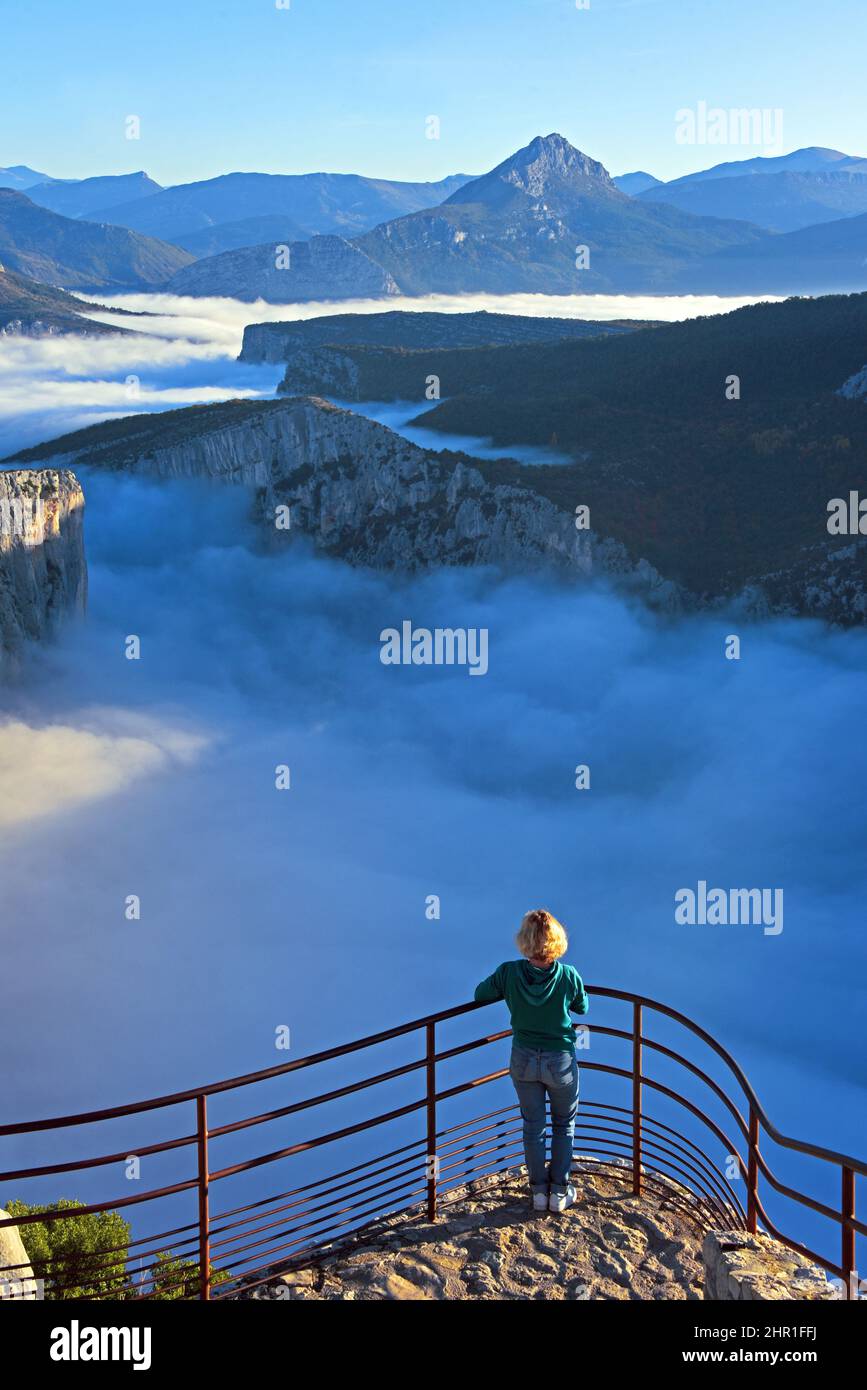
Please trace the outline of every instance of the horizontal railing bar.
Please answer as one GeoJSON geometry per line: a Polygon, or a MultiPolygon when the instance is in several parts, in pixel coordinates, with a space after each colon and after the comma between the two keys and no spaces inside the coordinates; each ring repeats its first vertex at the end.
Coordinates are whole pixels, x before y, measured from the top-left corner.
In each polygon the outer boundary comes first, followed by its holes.
{"type": "MultiPolygon", "coordinates": [[[[651,1116],[644,1114],[641,1118],[641,1128],[646,1129],[650,1126],[663,1130],[681,1140],[702,1157],[715,1173],[724,1189],[737,1205],[739,1201],[731,1188],[727,1186],[719,1175],[710,1157],[694,1140],[651,1116]]],[[[624,1119],[616,1121],[624,1127],[619,1132],[632,1134],[633,1114],[631,1108],[603,1102],[586,1101],[582,1100],[579,1113],[588,1109],[619,1112],[624,1119]]],[[[727,1139],[726,1153],[733,1153],[742,1171],[746,1175],[746,1166],[738,1153],[732,1149],[727,1139]]]]}
{"type": "Polygon", "coordinates": [[[190,1179],[159,1189],[155,1189],[135,1196],[118,1198],[111,1201],[83,1205],[59,1211],[53,1210],[27,1214],[0,1220],[0,1228],[54,1220],[73,1219],[81,1216],[133,1205],[190,1190],[197,1187],[197,1179],[190,1179]]]}
{"type": "Polygon", "coordinates": [[[136,1157],[141,1158],[195,1144],[197,1136],[195,1134],[145,1146],[137,1146],[133,1149],[127,1148],[117,1153],[38,1167],[0,1172],[0,1181],[12,1181],[59,1174],[127,1162],[132,1151],[136,1157]]]}
{"type": "Polygon", "coordinates": [[[284,1107],[209,1129],[208,1133],[210,1139],[241,1131],[260,1124],[287,1117],[292,1114],[360,1092],[375,1085],[384,1083],[423,1068],[426,1060],[422,1058],[357,1082],[295,1102],[284,1107]]]}
{"type": "MultiPolygon", "coordinates": [[[[716,1174],[722,1187],[746,1220],[746,1215],[733,1190],[724,1184],[710,1157],[695,1141],[654,1117],[644,1114],[641,1118],[642,1130],[652,1125],[657,1129],[661,1129],[681,1140],[702,1157],[716,1174]]],[[[623,1129],[618,1132],[632,1134],[633,1114],[631,1107],[619,1106],[606,1102],[598,1102],[581,1100],[579,1115],[588,1109],[619,1112],[624,1116],[623,1120],[617,1122],[623,1124],[623,1129]]],[[[725,1151],[735,1157],[744,1176],[747,1172],[746,1165],[725,1135],[725,1151]]]]}
{"type": "MultiPolygon", "coordinates": [[[[299,1241],[292,1241],[286,1246],[280,1246],[276,1247],[272,1254],[278,1253],[285,1248],[289,1248],[300,1243],[299,1241]]],[[[384,1203],[373,1207],[370,1213],[374,1213],[378,1211],[385,1211],[388,1207],[388,1203],[384,1203]]],[[[279,1277],[279,1265],[271,1265],[271,1267],[274,1272],[271,1277],[273,1279],[279,1277]]],[[[339,1229],[343,1226],[348,1226],[352,1218],[350,1218],[346,1221],[338,1223],[335,1229],[339,1229]]],[[[269,1267],[265,1265],[257,1266],[257,1269],[252,1271],[247,1271],[247,1273],[255,1273],[264,1268],[269,1267]]],[[[415,1190],[420,1194],[426,1190],[426,1185],[423,1186],[415,1190]]],[[[223,1267],[227,1272],[236,1267],[233,1265],[223,1267]]],[[[242,1260],[237,1263],[241,1265],[249,1262],[245,1260],[242,1260]]],[[[333,1228],[330,1227],[326,1228],[326,1232],[331,1230],[333,1228]]],[[[320,1254],[325,1252],[320,1248],[320,1254]]],[[[314,1222],[310,1225],[315,1225],[319,1223],[314,1222]]],[[[331,1244],[330,1240],[326,1243],[331,1244]]],[[[353,1228],[354,1230],[360,1228],[353,1228]]]]}
{"type": "MultiPolygon", "coordinates": [[[[491,1140],[484,1148],[474,1144],[467,1147],[477,1157],[489,1153],[493,1153],[504,1147],[506,1141],[520,1132],[520,1126],[516,1126],[509,1130],[506,1130],[496,1137],[492,1136],[491,1140]]],[[[447,1165],[440,1164],[439,1173],[446,1173],[465,1163],[466,1155],[449,1155],[454,1160],[447,1165]]]]}
{"type": "Polygon", "coordinates": [[[867,1235],[867,1226],[852,1217],[844,1216],[840,1210],[828,1206],[782,1183],[771,1171],[758,1151],[756,1155],[759,1167],[768,1182],[776,1192],[835,1222],[842,1227],[853,1229],[860,1234],[867,1235]]]}
{"type": "Polygon", "coordinates": [[[373,1164],[416,1149],[424,1149],[425,1141],[422,1137],[410,1143],[399,1147],[338,1172],[274,1195],[272,1197],[259,1199],[255,1202],[223,1211],[216,1214],[211,1220],[221,1220],[234,1215],[253,1210],[261,1206],[303,1193],[359,1172],[373,1164]]]}
{"type": "Polygon", "coordinates": [[[714,1092],[718,1098],[728,1109],[741,1131],[746,1142],[749,1143],[749,1126],[734,1103],[717,1082],[695,1064],[674,1050],[649,1038],[642,1036],[641,1041],[643,1045],[670,1058],[691,1072],[714,1092]]]}
{"type": "MultiPolygon", "coordinates": [[[[94,1273],[102,1276],[112,1269],[122,1268],[129,1263],[131,1250],[143,1244],[157,1242],[153,1250],[141,1251],[132,1258],[139,1260],[161,1253],[165,1248],[161,1242],[175,1237],[190,1229],[190,1225],[132,1241],[128,1245],[108,1247],[100,1250],[89,1251],[84,1255],[77,1252],[39,1257],[36,1262],[45,1269],[46,1277],[62,1285],[64,1267],[72,1265],[74,1274],[85,1272],[79,1268],[83,1262],[100,1260],[100,1264],[94,1273]],[[105,1256],[116,1255],[121,1258],[105,1262],[105,1256]]],[[[32,1268],[31,1260],[15,1265],[0,1266],[0,1274],[6,1274],[15,1269],[32,1268]]],[[[171,1249],[173,1253],[180,1247],[196,1243],[199,1236],[194,1235],[175,1242],[171,1249]]],[[[81,1209],[76,1207],[66,1214],[72,1220],[81,1209]]]]}
{"type": "Polygon", "coordinates": [[[480,1126],[474,1130],[470,1130],[465,1136],[456,1136],[443,1145],[437,1145],[437,1155],[441,1158],[445,1155],[450,1153],[457,1147],[466,1147],[466,1140],[485,1133],[500,1133],[505,1120],[501,1120],[493,1124],[480,1126]]]}
{"type": "Polygon", "coordinates": [[[436,1136],[438,1141],[452,1134],[456,1134],[458,1130],[465,1128],[468,1125],[476,1122],[494,1118],[499,1115],[503,1115],[510,1111],[514,1111],[518,1109],[517,1102],[511,1104],[476,1117],[463,1121],[458,1124],[438,1131],[436,1136]]]}
{"type": "MultiPolygon", "coordinates": [[[[691,1189],[673,1179],[662,1169],[651,1163],[642,1162],[642,1181],[647,1188],[657,1192],[666,1200],[670,1200],[683,1209],[692,1221],[696,1221],[697,1217],[705,1212],[705,1204],[691,1189]]],[[[631,1193],[632,1175],[631,1160],[628,1164],[600,1158],[594,1160],[597,1167],[608,1168],[621,1178],[628,1191],[631,1193]]],[[[701,1223],[703,1229],[707,1229],[705,1221],[714,1218],[717,1208],[713,1207],[701,1223]]],[[[728,1223],[731,1219],[731,1212],[725,1211],[725,1219],[728,1223]]],[[[631,1155],[631,1145],[625,1145],[627,1152],[631,1155]]]]}
{"type": "MultiPolygon", "coordinates": [[[[339,1191],[353,1185],[352,1170],[348,1170],[329,1180],[318,1180],[281,1196],[298,1198],[294,1201],[285,1202],[280,1206],[274,1207],[265,1215],[274,1215],[280,1212],[287,1212],[300,1205],[306,1200],[310,1200],[311,1189],[323,1187],[330,1191],[339,1191]],[[335,1184],[336,1178],[347,1177],[347,1182],[335,1184]],[[303,1192],[308,1196],[299,1196],[303,1192]]],[[[374,1177],[408,1163],[417,1164],[423,1155],[410,1155],[372,1170],[367,1176],[374,1177]]],[[[217,1217],[212,1218],[211,1234],[220,1234],[227,1230],[248,1225],[250,1220],[257,1219],[251,1216],[241,1221],[232,1222],[225,1226],[218,1226],[213,1223],[223,1218],[217,1217]]],[[[278,1196],[266,1202],[258,1202],[237,1210],[234,1214],[247,1211],[252,1212],[265,1205],[271,1206],[274,1201],[280,1201],[278,1196]]]]}
{"type": "MultiPolygon", "coordinates": [[[[668,1199],[678,1201],[694,1219],[697,1209],[702,1209],[703,1205],[695,1193],[689,1188],[671,1178],[661,1169],[650,1163],[642,1163],[643,1180],[648,1186],[652,1186],[668,1199]]],[[[613,1174],[619,1177],[631,1193],[632,1176],[631,1145],[623,1145],[631,1156],[627,1159],[617,1159],[614,1155],[607,1158],[588,1155],[593,1166],[590,1170],[591,1175],[599,1169],[611,1169],[613,1174]]],[[[586,1169],[580,1166],[580,1159],[586,1155],[576,1155],[579,1165],[577,1169],[573,1166],[572,1175],[584,1173],[586,1169]]],[[[601,1149],[602,1155],[607,1151],[601,1149]]]]}
{"type": "MultiPolygon", "coordinates": [[[[327,1103],[395,1079],[421,1069],[427,1065],[427,1058],[421,1058],[416,1061],[399,1066],[330,1091],[316,1095],[274,1110],[209,1129],[209,1138],[219,1137],[288,1116],[321,1104],[327,1103]]],[[[510,1036],[512,1030],[506,1030],[434,1055],[434,1062],[446,1060],[510,1036]]]]}
{"type": "MultiPolygon", "coordinates": [[[[386,1113],[316,1138],[299,1143],[223,1169],[210,1172],[209,1179],[213,1182],[293,1155],[377,1126],[426,1107],[426,1097],[386,1113]]],[[[435,1098],[437,1102],[476,1088],[508,1074],[507,1070],[501,1070],[438,1093],[435,1098]]]]}
{"type": "MultiPolygon", "coordinates": [[[[682,1184],[711,1215],[715,1213],[719,1216],[720,1210],[718,1202],[713,1200],[702,1190],[697,1191],[686,1183],[682,1184]]],[[[588,1148],[591,1154],[597,1151],[603,1153],[609,1152],[611,1147],[622,1149],[631,1156],[632,1150],[631,1137],[628,1143],[616,1140],[611,1141],[608,1149],[594,1146],[592,1139],[589,1144],[585,1143],[581,1147],[588,1148]]],[[[669,1164],[684,1177],[687,1177],[673,1160],[668,1159],[669,1164]]],[[[643,1161],[643,1166],[653,1166],[648,1164],[643,1161]]],[[[664,1171],[659,1168],[654,1171],[664,1171]]]]}
{"type": "MultiPolygon", "coordinates": [[[[245,1233],[228,1241],[216,1243],[222,1247],[232,1247],[233,1241],[260,1234],[261,1230],[270,1230],[277,1226],[283,1226],[279,1236],[292,1235],[318,1225],[323,1220],[354,1210],[376,1194],[375,1200],[385,1197],[389,1198],[420,1180],[417,1172],[395,1183],[384,1192],[375,1192],[380,1188],[385,1187],[391,1179],[375,1184],[358,1194],[360,1201],[340,1206],[342,1197],[315,1205],[296,1215],[301,1218],[312,1216],[313,1220],[290,1226],[278,1221],[245,1233]],[[316,1215],[335,1207],[339,1208],[327,1217],[316,1215]]],[[[240,1255],[246,1250],[253,1250],[268,1244],[268,1240],[258,1240],[230,1248],[224,1248],[224,1254],[230,1257],[240,1255]]]]}
{"type": "MultiPolygon", "coordinates": [[[[213,1221],[244,1213],[260,1213],[211,1231],[224,1237],[213,1245],[233,1255],[268,1244],[273,1237],[249,1241],[280,1226],[288,1234],[284,1222],[339,1209],[289,1230],[307,1230],[346,1212],[354,1213],[332,1228],[338,1230],[354,1223],[360,1211],[384,1187],[392,1197],[417,1180],[413,1175],[402,1176],[427,1141],[420,1139],[391,1152],[407,1156],[382,1168],[383,1154],[336,1175],[337,1179],[364,1172],[363,1187],[346,1180],[337,1189],[322,1178],[286,1193],[231,1210],[213,1221]],[[357,1199],[340,1206],[350,1194],[333,1196],[351,1187],[357,1199]],[[284,1198],[307,1193],[286,1204],[284,1198]]],[[[58,1129],[136,1115],[273,1079],[373,1047],[488,1006],[474,1001],[296,1060],[203,1087],[122,1106],[22,1124],[0,1125],[0,1137],[58,1129]]],[[[667,1165],[672,1175],[648,1162],[646,1166],[686,1192],[703,1212],[746,1221],[742,1206],[707,1153],[689,1137],[650,1116],[642,1116],[641,1129],[647,1156],[667,1165]]],[[[771,1123],[743,1071],[725,1047],[684,1014],[645,996],[589,985],[590,995],[640,1005],[686,1028],[726,1064],[768,1138],[781,1147],[867,1176],[867,1162],[786,1136],[771,1123]]],[[[502,1172],[503,1154],[518,1131],[511,1118],[517,1107],[513,1105],[464,1121],[437,1134],[437,1154],[450,1162],[439,1170],[450,1179],[436,1184],[437,1190],[450,1191],[454,1170],[480,1172],[496,1162],[502,1172]]],[[[240,1132],[394,1081],[508,1038],[512,1030],[506,1029],[457,1045],[308,1098],[208,1130],[208,1140],[240,1132]]],[[[508,1076],[508,1068],[501,1068],[336,1130],[209,1172],[210,1183],[248,1172],[411,1115],[508,1076]]],[[[200,1180],[193,1178],[138,1194],[57,1211],[41,1211],[0,1220],[0,1228],[61,1220],[130,1207],[197,1189],[200,1180]]],[[[629,1151],[630,1109],[598,1102],[583,1102],[576,1133],[605,1135],[608,1146],[629,1151]],[[609,1123],[584,1122],[583,1115],[597,1110],[609,1123]]],[[[852,1214],[834,1208],[791,1187],[775,1176],[761,1147],[756,1152],[756,1166],[774,1192],[858,1235],[867,1236],[867,1225],[852,1214]]],[[[720,1084],[687,1056],[641,1033],[640,1044],[688,1071],[729,1110],[743,1138],[749,1142],[749,1130],[742,1112],[720,1084]]],[[[0,1182],[52,1176],[121,1163],[130,1155],[127,1151],[0,1173],[0,1182]]],[[[719,1125],[685,1095],[654,1078],[642,1075],[641,1084],[684,1107],[735,1157],[742,1176],[746,1173],[745,1161],[719,1125]]],[[[93,1252],[93,1259],[124,1251],[124,1257],[89,1273],[94,1281],[106,1278],[113,1269],[129,1260],[133,1249],[147,1244],[153,1248],[138,1255],[139,1260],[161,1253],[154,1243],[162,1237],[153,1235],[104,1252],[93,1252]]],[[[779,1232],[756,1197],[754,1206],[766,1228],[790,1247],[839,1276],[840,1267],[779,1232]]],[[[133,1149],[141,1157],[187,1148],[200,1139],[195,1133],[133,1149]]],[[[582,1067],[632,1080],[632,1069],[581,1059],[582,1067]]],[[[595,1034],[633,1042],[632,1032],[603,1025],[592,1025],[595,1034]]],[[[62,1288],[62,1256],[51,1260],[49,1277],[62,1288]]],[[[73,1272],[70,1258],[69,1280],[77,1279],[86,1288],[85,1271],[73,1272]]],[[[178,1285],[160,1285],[164,1291],[197,1283],[185,1275],[178,1285]]],[[[230,1282],[247,1276],[233,1274],[234,1264],[227,1267],[230,1282]]],[[[192,1234],[175,1245],[195,1245],[192,1234]]],[[[166,1236],[196,1229],[191,1223],[166,1236]]],[[[324,1237],[320,1230],[314,1240],[319,1247],[324,1237]]],[[[586,1144],[592,1156],[597,1144],[586,1144]]],[[[247,1265],[252,1255],[238,1263],[247,1265]]]]}
{"type": "MultiPolygon", "coordinates": [[[[459,1016],[489,1005],[475,1001],[417,1019],[408,1023],[294,1061],[208,1085],[123,1106],[42,1120],[0,1126],[0,1137],[111,1119],[172,1105],[252,1084],[342,1056],[404,1035],[435,1023],[459,1016]]],[[[756,1112],[765,1131],[778,1145],[836,1164],[842,1164],[863,1175],[867,1175],[867,1162],[820,1146],[797,1140],[783,1134],[771,1122],[743,1071],[728,1051],[704,1029],[679,1011],[646,996],[599,986],[587,986],[591,995],[639,1004],[675,1021],[698,1037],[720,1057],[730,1069],[756,1112]]]]}
{"type": "Polygon", "coordinates": [[[209,1179],[213,1182],[292,1156],[297,1153],[304,1152],[347,1137],[352,1134],[362,1132],[424,1108],[425,1100],[419,1100],[378,1116],[309,1140],[301,1141],[295,1144],[219,1170],[210,1172],[209,1179]]]}
{"type": "MultiPolygon", "coordinates": [[[[696,1146],[701,1162],[697,1162],[684,1146],[662,1136],[654,1135],[651,1131],[647,1131],[643,1147],[652,1147],[667,1154],[674,1150],[682,1155],[682,1161],[706,1183],[709,1191],[714,1193],[716,1200],[728,1203],[729,1194],[711,1160],[696,1146]]],[[[584,1121],[576,1123],[576,1136],[591,1130],[628,1138],[630,1142],[619,1146],[631,1149],[632,1126],[615,1120],[613,1124],[622,1124],[621,1128],[584,1121]]],[[[642,1132],[647,1130],[646,1124],[642,1124],[642,1132]]]]}
{"type": "MultiPolygon", "coordinates": [[[[281,1208],[276,1212],[265,1213],[269,1217],[280,1215],[281,1219],[262,1226],[245,1229],[223,1241],[210,1242],[212,1250],[229,1245],[235,1240],[245,1238],[263,1229],[271,1229],[275,1226],[285,1225],[287,1220],[295,1220],[337,1205],[343,1200],[343,1196],[337,1196],[316,1205],[316,1198],[300,1199],[281,1208]],[[300,1211],[292,1211],[296,1207],[305,1207],[300,1211]],[[281,1215],[286,1212],[293,1212],[292,1216],[281,1215]],[[305,1199],[308,1205],[304,1205],[305,1199]]],[[[418,1181],[419,1165],[418,1160],[404,1160],[403,1164],[389,1165],[400,1170],[396,1173],[391,1173],[386,1170],[387,1175],[378,1182],[366,1184],[364,1188],[352,1190],[357,1194],[370,1193],[398,1179],[396,1190],[410,1182],[418,1181]],[[407,1171],[406,1162],[411,1163],[411,1168],[407,1171]]],[[[335,1191],[344,1192],[346,1188],[352,1188],[352,1183],[344,1183],[335,1191]]],[[[326,1197],[327,1193],[319,1193],[317,1198],[326,1197]]]]}
{"type": "Polygon", "coordinates": [[[746,1076],[731,1054],[707,1031],[680,1012],[653,999],[625,991],[617,991],[606,987],[586,986],[590,994],[640,1004],[672,1019],[692,1032],[716,1052],[731,1070],[752,1106],[755,1110],[766,1133],[779,1145],[832,1163],[845,1165],[862,1174],[867,1176],[867,1161],[857,1159],[827,1148],[791,1138],[783,1134],[771,1122],[746,1076]]]}
{"type": "Polygon", "coordinates": [[[196,1100],[201,1096],[209,1096],[270,1079],[344,1056],[421,1029],[429,1023],[440,1022],[489,1005],[481,1002],[470,1002],[354,1041],[269,1068],[183,1091],[111,1108],[15,1124],[0,1125],[0,1137],[104,1121],[196,1100]]]}
{"type": "Polygon", "coordinates": [[[756,1209],[762,1225],[767,1233],[778,1239],[789,1248],[820,1265],[825,1269],[839,1276],[843,1273],[841,1267],[814,1251],[804,1244],[784,1235],[767,1214],[760,1198],[757,1194],[755,1200],[756,1209]]]}
{"type": "MultiPolygon", "coordinates": [[[[712,1131],[717,1139],[726,1146],[725,1151],[737,1155],[737,1151],[719,1126],[697,1106],[677,1092],[652,1078],[643,1074],[641,1079],[643,1084],[661,1092],[685,1107],[712,1131]]],[[[631,1071],[606,1064],[587,1062],[581,1064],[586,1068],[603,1071],[607,1073],[619,1075],[628,1080],[632,1079],[631,1071]]]]}

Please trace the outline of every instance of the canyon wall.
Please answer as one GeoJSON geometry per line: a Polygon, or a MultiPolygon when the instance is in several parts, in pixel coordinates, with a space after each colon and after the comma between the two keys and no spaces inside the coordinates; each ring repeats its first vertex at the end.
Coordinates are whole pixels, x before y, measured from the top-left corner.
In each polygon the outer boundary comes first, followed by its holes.
{"type": "Polygon", "coordinates": [[[19,457],[54,463],[75,462],[162,478],[207,478],[255,489],[254,507],[266,541],[279,546],[303,532],[322,550],[357,564],[408,571],[443,564],[494,564],[510,570],[555,570],[567,576],[614,575],[665,607],[679,607],[681,592],[643,559],[634,559],[619,542],[576,527],[574,511],[580,496],[561,506],[535,491],[535,470],[508,459],[485,461],[420,448],[381,424],[316,398],[301,397],[264,401],[237,401],[105,423],[24,452],[19,457]]]}
{"type": "Polygon", "coordinates": [[[0,662],[6,663],[28,638],[37,640],[51,634],[64,616],[83,611],[86,602],[87,576],[83,536],[84,495],[76,477],[70,471],[47,468],[0,472],[0,662]]]}

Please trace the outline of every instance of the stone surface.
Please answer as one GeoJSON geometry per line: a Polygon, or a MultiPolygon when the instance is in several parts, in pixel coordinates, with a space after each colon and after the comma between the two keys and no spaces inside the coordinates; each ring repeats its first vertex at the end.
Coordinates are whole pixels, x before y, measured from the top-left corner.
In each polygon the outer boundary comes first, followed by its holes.
{"type": "MultiPolygon", "coordinates": [[[[35,1300],[38,1296],[37,1285],[17,1226],[0,1227],[0,1300],[35,1300]]],[[[8,1213],[0,1208],[0,1221],[8,1219],[8,1213]]]]}
{"type": "Polygon", "coordinates": [[[634,1198],[622,1178],[595,1168],[590,1159],[577,1180],[580,1201],[563,1214],[532,1212],[523,1170],[514,1170],[473,1182],[446,1195],[437,1222],[429,1223],[422,1208],[381,1221],[338,1246],[325,1246],[307,1266],[239,1296],[258,1299],[343,1300],[475,1300],[593,1300],[700,1299],[702,1295],[701,1231],[676,1198],[683,1193],[672,1182],[670,1200],[661,1194],[634,1198]]]}
{"type": "Polygon", "coordinates": [[[832,1300],[839,1298],[837,1286],[829,1281],[822,1267],[805,1261],[796,1253],[780,1242],[766,1235],[753,1235],[740,1231],[716,1231],[706,1234],[702,1249],[706,1299],[728,1301],[832,1300]]]}
{"type": "Polygon", "coordinates": [[[84,494],[73,472],[45,468],[0,472],[0,663],[14,657],[26,639],[40,639],[50,634],[63,617],[83,610],[86,601],[87,575],[83,537],[84,494]]]}

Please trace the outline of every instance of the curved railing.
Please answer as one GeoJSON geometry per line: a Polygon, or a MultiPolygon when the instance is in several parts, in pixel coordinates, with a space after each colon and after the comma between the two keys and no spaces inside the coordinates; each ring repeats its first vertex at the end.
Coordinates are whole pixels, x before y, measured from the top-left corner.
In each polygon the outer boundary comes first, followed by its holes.
{"type": "MultiPolygon", "coordinates": [[[[9,1184],[30,1184],[38,1201],[0,1226],[41,1224],[50,1254],[33,1263],[49,1297],[119,1298],[228,1297],[269,1281],[280,1271],[314,1261],[324,1249],[384,1218],[422,1208],[431,1222],[467,1181],[515,1167],[522,1159],[520,1118],[509,1082],[504,1081],[506,1104],[440,1127],[448,1106],[465,1110],[474,1091],[507,1079],[507,1067],[440,1086],[445,1070],[474,1051],[507,1040],[508,1028],[442,1048],[437,1033],[487,1005],[471,1002],[324,1051],[222,1082],[109,1109],[0,1126],[0,1162],[8,1150],[41,1160],[0,1170],[0,1205],[18,1196],[9,1184]],[[70,1253],[49,1238],[57,1223],[122,1211],[138,1223],[159,1211],[161,1229],[146,1235],[133,1231],[70,1253]],[[213,1106],[271,1082],[293,1085],[293,1098],[270,1109],[215,1124],[213,1106]],[[259,1127],[306,1123],[307,1112],[323,1106],[346,1122],[263,1151],[247,1142],[259,1127]],[[53,1154],[61,1131],[103,1129],[116,1123],[127,1127],[112,1151],[58,1161],[53,1154]],[[195,1156],[193,1171],[143,1190],[109,1196],[106,1169],[141,1183],[143,1170],[181,1162],[185,1150],[195,1156]],[[424,1054],[371,1073],[348,1078],[354,1061],[373,1048],[387,1049],[423,1033],[424,1054]],[[195,1126],[156,1139],[165,1113],[185,1104],[195,1108],[195,1126]],[[52,1208],[60,1182],[86,1182],[86,1200],[73,1209],[52,1208]],[[276,1193],[261,1190],[262,1177],[291,1163],[301,1181],[276,1193]],[[368,1092],[396,1088],[390,1108],[358,1117],[354,1111],[368,1092]],[[303,1081],[339,1066],[341,1084],[302,1096],[303,1081]],[[352,1161],[347,1167],[320,1177],[320,1152],[342,1149],[352,1161]],[[132,1124],[147,1122],[148,1142],[132,1143],[132,1124]],[[216,1147],[234,1147],[234,1161],[216,1164],[216,1147]],[[406,1091],[421,1072],[424,1088],[406,1091]]],[[[602,987],[589,987],[591,997],[629,1005],[631,1027],[580,1024],[576,1033],[584,1076],[576,1135],[577,1162],[622,1180],[636,1197],[646,1191],[671,1201],[700,1229],[764,1230],[840,1279],[842,1296],[857,1297],[856,1237],[867,1237],[867,1227],[855,1217],[856,1176],[867,1176],[867,1162],[784,1135],[773,1125],[738,1063],[716,1039],[682,1013],[644,996],[602,987]],[[823,1174],[838,1169],[840,1207],[784,1182],[771,1168],[762,1146],[765,1137],[783,1151],[823,1163],[823,1174]],[[802,1207],[836,1226],[838,1259],[807,1244],[771,1216],[760,1178],[771,1194],[802,1207]],[[685,1031],[713,1055],[698,1062],[645,1031],[649,1012],[685,1031]],[[646,1070],[650,1056],[694,1088],[691,1096],[646,1070]],[[595,1058],[601,1039],[606,1047],[624,1046],[626,1066],[595,1058]],[[723,1078],[735,1083],[735,1100],[706,1067],[722,1063],[723,1078]],[[604,1096],[609,1084],[626,1085],[621,1105],[604,1096]]],[[[28,1268],[12,1264],[0,1269],[0,1294],[23,1296],[28,1268]]]]}

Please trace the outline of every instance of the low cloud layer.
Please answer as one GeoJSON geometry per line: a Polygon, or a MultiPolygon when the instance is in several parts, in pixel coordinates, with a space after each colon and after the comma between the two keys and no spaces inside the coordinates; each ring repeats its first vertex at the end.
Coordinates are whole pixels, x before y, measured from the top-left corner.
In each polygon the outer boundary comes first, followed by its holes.
{"type": "Polygon", "coordinates": [[[483,310],[604,320],[622,317],[679,319],[736,308],[750,300],[689,296],[631,298],[627,296],[431,296],[421,299],[368,300],[290,305],[250,304],[230,299],[199,299],[161,294],[115,296],[104,301],[110,310],[124,309],[148,315],[139,319],[95,309],[92,316],[99,322],[136,331],[136,336],[26,338],[0,335],[0,458],[21,447],[113,417],[239,397],[271,396],[282,374],[281,367],[237,364],[245,325],[255,322],[296,320],[336,313],[378,313],[386,309],[427,309],[449,312],[483,310]]]}
{"type": "MultiPolygon", "coordinates": [[[[243,491],[83,472],[90,571],[90,615],[32,657],[18,683],[4,691],[3,961],[14,988],[4,1011],[16,1058],[0,1080],[1,1107],[8,1120],[111,1103],[274,1064],[275,1028],[289,1026],[294,1056],[469,998],[476,981],[513,953],[513,933],[528,906],[549,905],[571,931],[570,959],[590,982],[646,993],[694,1016],[735,1051],[782,1130],[859,1152],[864,1146],[862,907],[867,877],[862,841],[867,810],[866,635],[784,620],[746,627],[724,614],[669,622],[601,588],[502,578],[488,571],[445,570],[406,581],[324,560],[300,541],[279,557],[260,554],[243,491]],[[379,633],[406,620],[419,626],[487,628],[489,672],[476,680],[459,667],[383,666],[379,633]],[[758,926],[678,925],[674,895],[703,881],[714,887],[784,889],[785,930],[770,937],[758,926]],[[741,633],[741,662],[724,660],[724,637],[741,633]],[[590,766],[591,790],[575,789],[577,765],[590,766]],[[141,920],[125,919],[127,896],[141,898],[141,920]],[[125,659],[128,635],[141,638],[141,660],[125,659]],[[276,768],[290,767],[290,790],[276,790],[276,768]],[[442,903],[438,921],[425,916],[432,894],[442,903]]],[[[596,1001],[593,1018],[624,1027],[627,1015],[596,1001]]]]}
{"type": "Polygon", "coordinates": [[[839,1097],[863,1081],[852,1032],[864,950],[860,926],[867,761],[860,729],[867,687],[864,634],[828,632],[813,624],[780,621],[744,630],[741,663],[724,661],[724,617],[667,624],[597,587],[571,589],[469,571],[439,572],[405,583],[322,559],[300,544],[281,558],[257,555],[242,493],[222,489],[87,476],[91,616],[32,662],[25,684],[9,695],[20,764],[30,740],[43,801],[62,790],[51,821],[13,826],[5,847],[6,961],[20,983],[21,1065],[7,1080],[6,1102],[18,1113],[73,1106],[268,1064],[276,1025],[290,1025],[298,1052],[468,997],[477,978],[512,953],[512,932],[526,907],[546,902],[572,929],[571,958],[589,980],[646,992],[701,1018],[749,1062],[781,1122],[801,1115],[804,1074],[816,1076],[811,1106],[841,1141],[855,1142],[839,1097]],[[489,674],[471,681],[464,669],[383,666],[378,634],[402,623],[489,628],[489,674]],[[785,931],[772,939],[754,927],[677,926],[674,894],[703,880],[724,887],[784,888],[785,931]],[[144,1038],[158,1026],[172,1049],[107,1056],[103,1044],[119,1029],[144,1038]],[[162,736],[118,737],[117,710],[183,737],[179,758],[162,736]],[[68,747],[81,757],[83,793],[76,804],[62,791],[70,772],[68,747]],[[124,924],[121,904],[130,892],[142,896],[142,922],[124,924]],[[85,745],[67,732],[55,748],[43,729],[87,730],[85,745]],[[591,791],[574,789],[576,764],[591,766],[591,791]],[[124,658],[127,634],[141,637],[141,661],[124,658]],[[275,768],[291,767],[291,790],[275,790],[275,768]],[[424,917],[429,894],[443,903],[439,922],[424,917]],[[61,1054],[47,1038],[59,1026],[70,1047],[61,1054]]]}

